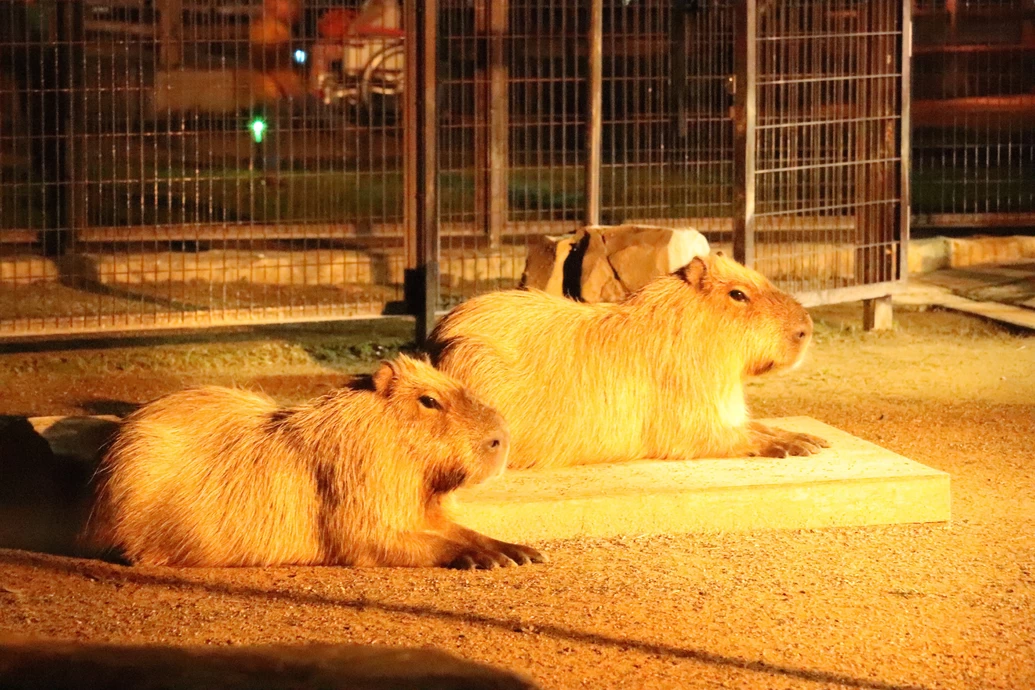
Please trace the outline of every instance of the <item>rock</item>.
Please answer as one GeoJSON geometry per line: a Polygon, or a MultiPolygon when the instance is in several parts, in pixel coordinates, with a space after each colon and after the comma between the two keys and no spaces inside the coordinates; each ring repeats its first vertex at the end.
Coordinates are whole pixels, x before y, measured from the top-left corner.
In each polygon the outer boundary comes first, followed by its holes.
{"type": "Polygon", "coordinates": [[[81,528],[89,509],[89,481],[95,470],[100,452],[118,426],[117,417],[45,417],[29,419],[15,416],[2,416],[0,420],[0,547],[74,556],[76,535],[81,528]]]}
{"type": "Polygon", "coordinates": [[[535,689],[533,682],[515,673],[463,660],[440,650],[328,644],[234,647],[190,647],[107,645],[9,639],[0,641],[0,676],[4,689],[48,688],[55,690],[118,688],[128,690],[174,690],[231,690],[251,688],[304,690],[308,688],[327,690],[481,690],[535,689]]]}
{"type": "Polygon", "coordinates": [[[708,240],[694,229],[675,229],[632,224],[612,227],[588,227],[571,236],[559,237],[544,237],[530,248],[521,285],[588,302],[607,302],[616,301],[641,288],[652,279],[672,272],[688,263],[695,256],[709,254],[708,240]]]}
{"type": "Polygon", "coordinates": [[[119,426],[120,418],[113,415],[99,415],[95,416],[65,416],[37,417],[27,420],[35,432],[44,439],[55,455],[76,461],[88,467],[91,474],[100,456],[101,452],[114,435],[119,426]]]}
{"type": "Polygon", "coordinates": [[[54,549],[57,542],[54,527],[59,518],[60,492],[54,476],[56,459],[47,442],[33,428],[25,417],[3,416],[0,420],[0,548],[8,548],[47,551],[54,549]]]}
{"type": "Polygon", "coordinates": [[[602,232],[596,229],[583,229],[577,236],[576,246],[582,250],[581,271],[578,293],[573,296],[590,303],[619,301],[630,292],[622,283],[617,272],[609,260],[609,240],[619,241],[623,235],[617,232],[613,238],[609,238],[602,232]]]}
{"type": "Polygon", "coordinates": [[[525,267],[520,282],[520,287],[533,287],[557,295],[563,295],[564,265],[572,249],[574,236],[562,237],[540,236],[529,244],[525,267]]]}

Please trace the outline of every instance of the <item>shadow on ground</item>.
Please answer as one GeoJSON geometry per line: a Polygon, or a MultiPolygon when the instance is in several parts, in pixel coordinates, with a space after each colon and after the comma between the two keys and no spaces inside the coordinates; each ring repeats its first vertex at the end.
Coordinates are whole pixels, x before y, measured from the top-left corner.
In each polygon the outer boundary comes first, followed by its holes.
{"type": "MultiPolygon", "coordinates": [[[[57,559],[28,553],[8,552],[0,554],[0,563],[30,567],[35,570],[99,580],[127,582],[144,586],[166,586],[184,590],[201,590],[208,593],[233,597],[259,599],[265,601],[280,600],[303,605],[332,606],[356,610],[377,609],[387,613],[428,618],[507,631],[520,629],[522,621],[442,609],[433,607],[375,602],[368,599],[339,599],[312,593],[301,593],[217,583],[207,583],[169,575],[160,575],[99,561],[75,559],[57,559]]],[[[558,625],[536,625],[537,633],[553,638],[618,648],[622,650],[635,649],[645,653],[756,672],[776,677],[786,677],[865,690],[926,690],[925,686],[887,683],[882,681],[855,677],[831,671],[802,668],[719,654],[690,647],[679,647],[634,639],[587,632],[558,625]]]]}

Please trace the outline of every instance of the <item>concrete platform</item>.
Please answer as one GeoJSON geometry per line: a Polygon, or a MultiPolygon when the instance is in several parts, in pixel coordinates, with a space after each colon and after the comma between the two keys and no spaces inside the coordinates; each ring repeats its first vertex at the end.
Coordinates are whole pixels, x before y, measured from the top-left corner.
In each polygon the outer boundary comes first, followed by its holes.
{"type": "MultiPolygon", "coordinates": [[[[495,481],[458,492],[461,522],[493,537],[517,542],[587,537],[776,529],[804,529],[885,524],[949,522],[950,516],[950,475],[920,464],[811,418],[798,417],[762,420],[776,427],[815,434],[829,440],[832,447],[813,457],[774,459],[757,458],[681,461],[648,461],[579,467],[548,471],[511,471],[495,481]]],[[[46,440],[55,454],[90,467],[98,451],[118,426],[116,417],[89,417],[41,417],[28,420],[37,433],[46,440]]]]}
{"type": "Polygon", "coordinates": [[[494,482],[460,492],[461,511],[458,517],[464,524],[497,538],[512,541],[526,541],[627,535],[814,528],[910,523],[937,523],[950,521],[950,475],[925,466],[811,418],[799,417],[763,421],[781,428],[815,434],[831,441],[831,448],[808,458],[650,461],[538,471],[509,472],[494,482]]]}

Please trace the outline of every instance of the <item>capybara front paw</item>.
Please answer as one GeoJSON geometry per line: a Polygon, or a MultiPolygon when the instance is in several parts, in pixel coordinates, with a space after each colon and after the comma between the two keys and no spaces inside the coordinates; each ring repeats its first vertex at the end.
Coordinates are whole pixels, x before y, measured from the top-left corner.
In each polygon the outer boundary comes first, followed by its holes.
{"type": "Polygon", "coordinates": [[[758,442],[758,449],[749,455],[776,458],[784,458],[790,456],[808,456],[820,452],[821,449],[829,447],[829,443],[823,439],[806,433],[791,432],[759,426],[755,430],[755,435],[758,442]]]}
{"type": "Polygon", "coordinates": [[[794,456],[802,456],[811,455],[819,452],[824,448],[829,448],[830,444],[826,440],[819,437],[803,433],[791,433],[788,443],[788,454],[794,456]]]}
{"type": "Polygon", "coordinates": [[[453,569],[469,570],[484,569],[488,570],[500,567],[509,567],[515,563],[502,553],[490,550],[477,548],[471,548],[460,553],[446,566],[453,569]]]}
{"type": "Polygon", "coordinates": [[[532,563],[542,563],[546,561],[546,557],[539,551],[531,547],[523,545],[503,542],[498,542],[497,547],[502,554],[518,565],[526,565],[532,563]]]}

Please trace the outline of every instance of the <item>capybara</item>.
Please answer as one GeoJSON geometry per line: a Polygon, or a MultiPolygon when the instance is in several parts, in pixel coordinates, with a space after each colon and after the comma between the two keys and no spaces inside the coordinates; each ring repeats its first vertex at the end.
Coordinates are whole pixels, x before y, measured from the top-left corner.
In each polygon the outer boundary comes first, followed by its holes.
{"type": "Polygon", "coordinates": [[[359,377],[310,403],[283,409],[265,395],[230,388],[208,387],[177,392],[147,404],[126,418],[95,476],[95,504],[80,540],[86,555],[115,555],[130,563],[183,566],[239,566],[304,565],[493,567],[542,561],[542,556],[533,548],[497,541],[454,523],[449,516],[449,493],[461,486],[479,483],[503,472],[509,450],[509,434],[503,417],[428,363],[401,355],[368,377],[359,377]]]}
{"type": "Polygon", "coordinates": [[[441,320],[429,338],[428,349],[437,368],[458,379],[507,418],[512,444],[509,467],[521,469],[640,459],[808,455],[829,444],[813,436],[769,428],[749,419],[743,392],[744,378],[798,365],[812,336],[812,319],[802,306],[759,273],[719,254],[696,258],[678,271],[654,280],[617,304],[586,304],[532,290],[508,290],[480,295],[458,306],[441,320]]]}

